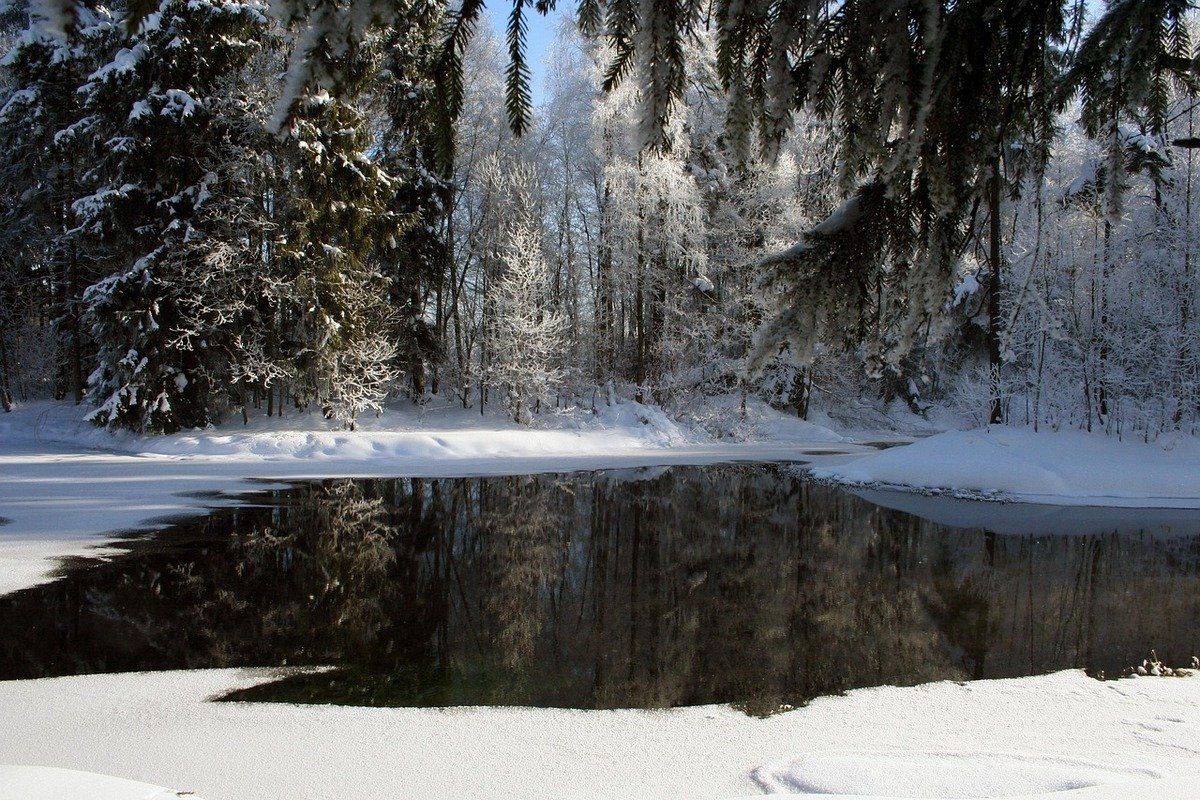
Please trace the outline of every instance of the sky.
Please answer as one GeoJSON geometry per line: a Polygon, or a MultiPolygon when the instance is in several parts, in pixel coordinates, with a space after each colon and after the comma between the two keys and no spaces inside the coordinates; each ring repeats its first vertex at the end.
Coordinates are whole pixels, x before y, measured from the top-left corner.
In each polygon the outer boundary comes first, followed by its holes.
{"type": "MultiPolygon", "coordinates": [[[[563,10],[556,10],[546,17],[529,8],[527,15],[527,57],[532,75],[531,83],[533,104],[536,108],[543,103],[545,92],[545,63],[558,21],[563,15],[563,10]]],[[[488,8],[487,14],[496,33],[503,41],[506,35],[506,28],[511,5],[504,2],[497,2],[494,6],[488,8]]]]}

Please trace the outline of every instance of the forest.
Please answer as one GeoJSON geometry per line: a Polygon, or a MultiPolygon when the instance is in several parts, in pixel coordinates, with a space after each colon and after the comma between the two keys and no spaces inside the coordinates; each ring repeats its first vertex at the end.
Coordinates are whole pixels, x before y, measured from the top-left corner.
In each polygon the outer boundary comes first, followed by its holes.
{"type": "Polygon", "coordinates": [[[1092,430],[1148,438],[1200,426],[1200,283],[1195,262],[1196,16],[1181,0],[1112,0],[1105,6],[1060,0],[697,0],[500,3],[507,35],[496,35],[480,0],[290,0],[269,4],[238,0],[7,0],[0,15],[0,355],[2,406],[49,397],[91,404],[97,426],[166,433],[239,418],[314,410],[349,427],[396,398],[502,411],[518,422],[618,394],[700,422],[709,399],[754,397],[800,416],[866,403],[924,414],[945,408],[971,421],[1092,430]],[[549,13],[556,22],[541,101],[534,106],[525,37],[532,17],[549,13]]]}

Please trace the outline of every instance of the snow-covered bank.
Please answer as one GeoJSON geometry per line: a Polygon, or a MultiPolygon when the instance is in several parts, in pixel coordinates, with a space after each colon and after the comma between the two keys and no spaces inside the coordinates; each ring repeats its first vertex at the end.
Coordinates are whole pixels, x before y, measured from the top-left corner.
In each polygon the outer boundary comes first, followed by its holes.
{"type": "MultiPolygon", "coordinates": [[[[1004,428],[939,434],[910,445],[881,451],[855,444],[839,433],[752,404],[744,421],[733,406],[715,411],[735,420],[740,441],[715,438],[696,429],[683,428],[658,409],[626,401],[542,418],[536,428],[519,426],[499,416],[441,406],[424,410],[391,410],[350,432],[313,414],[232,423],[219,428],[160,437],[109,434],[82,421],[88,409],[61,403],[34,404],[0,416],[0,594],[47,581],[63,557],[103,555],[117,537],[112,532],[154,528],[172,518],[235,502],[238,496],[274,481],[335,477],[444,477],[746,461],[806,460],[816,476],[866,488],[865,498],[952,525],[985,527],[1002,532],[1090,529],[1079,512],[1056,516],[1034,506],[1000,520],[980,505],[870,491],[899,488],[1063,506],[1200,509],[1200,440],[1181,436],[1146,445],[1076,432],[1053,433],[1004,428]]],[[[1185,513],[1171,529],[1196,528],[1185,513]]],[[[1109,525],[1110,513],[1098,509],[1091,515],[1109,525]]],[[[859,440],[889,438],[857,433],[859,440]]],[[[1127,524],[1140,530],[1134,511],[1127,524]]]]}
{"type": "Polygon", "coordinates": [[[112,800],[169,800],[182,797],[198,800],[193,794],[100,774],[50,767],[21,766],[0,764],[0,800],[112,800]]]}
{"type": "Polygon", "coordinates": [[[47,580],[62,557],[104,554],[116,531],[159,527],[167,519],[235,502],[236,495],[264,487],[260,481],[357,476],[430,477],[547,472],[656,465],[811,459],[869,450],[846,442],[831,430],[780,415],[760,415],[758,422],[771,440],[752,442],[720,441],[681,429],[658,409],[628,402],[546,419],[539,428],[521,427],[500,417],[444,407],[424,411],[389,411],[383,417],[364,419],[358,431],[348,432],[316,415],[252,419],[249,427],[237,422],[219,428],[158,437],[109,434],[83,421],[87,408],[59,403],[41,403],[0,415],[0,517],[10,520],[0,528],[0,595],[47,580]]]}
{"type": "MultiPolygon", "coordinates": [[[[600,452],[711,444],[715,439],[697,430],[682,428],[660,409],[630,401],[599,403],[594,411],[577,407],[568,412],[541,415],[534,427],[518,425],[496,412],[486,414],[436,403],[422,409],[412,406],[361,418],[354,432],[346,430],[340,423],[324,419],[319,413],[294,413],[281,417],[252,416],[246,425],[239,418],[206,430],[191,430],[164,436],[111,432],[96,427],[83,419],[92,408],[59,402],[32,403],[0,416],[0,443],[5,449],[55,444],[127,454],[187,457],[222,457],[242,460],[285,459],[356,461],[390,458],[410,461],[497,457],[508,454],[522,456],[578,454],[583,443],[600,452]]],[[[774,412],[759,403],[751,409],[745,426],[749,438],[794,443],[840,443],[847,440],[830,429],[774,412]]]]}
{"type": "Polygon", "coordinates": [[[876,453],[845,463],[813,468],[814,476],[851,485],[890,489],[911,489],[1048,504],[1200,509],[1200,439],[1176,434],[1151,443],[1121,441],[1113,437],[1079,432],[1034,432],[1030,429],[995,426],[984,430],[943,432],[905,447],[876,453]]]}
{"type": "Polygon", "coordinates": [[[1200,536],[1200,514],[1193,508],[1145,507],[1123,507],[1021,502],[985,502],[975,499],[907,490],[884,490],[864,488],[850,488],[851,493],[875,505],[898,510],[950,527],[984,529],[998,534],[1046,536],[1048,532],[1058,536],[1111,534],[1132,535],[1152,533],[1158,536],[1200,536]]]}
{"type": "Polygon", "coordinates": [[[716,706],[653,711],[580,711],[524,708],[394,709],[207,702],[215,694],[268,679],[266,671],[209,671],[90,676],[0,683],[0,762],[66,767],[170,786],[215,800],[270,798],[552,799],[724,798],[774,793],[871,797],[1069,797],[1075,800],[1117,800],[1136,796],[1190,800],[1200,782],[1200,678],[1145,678],[1101,683],[1074,671],[1033,678],[859,690],[764,719],[716,706]]]}

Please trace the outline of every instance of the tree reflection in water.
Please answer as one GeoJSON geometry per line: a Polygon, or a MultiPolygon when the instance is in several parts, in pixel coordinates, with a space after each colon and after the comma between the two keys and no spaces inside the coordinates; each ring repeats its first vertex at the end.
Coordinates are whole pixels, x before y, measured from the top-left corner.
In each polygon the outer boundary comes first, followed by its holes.
{"type": "Polygon", "coordinates": [[[1008,536],[944,527],[791,477],[773,467],[728,466],[582,474],[453,479],[334,480],[266,494],[261,505],[216,514],[139,542],[130,556],[76,570],[55,583],[0,599],[0,678],[93,672],[248,665],[334,665],[333,672],[299,674],[239,694],[244,698],[399,705],[516,704],[582,707],[653,707],[732,701],[757,714],[858,686],[1020,675],[1076,666],[1112,671],[1142,658],[1151,646],[1168,659],[1183,661],[1199,650],[1198,537],[1152,528],[1137,535],[1008,536]]]}

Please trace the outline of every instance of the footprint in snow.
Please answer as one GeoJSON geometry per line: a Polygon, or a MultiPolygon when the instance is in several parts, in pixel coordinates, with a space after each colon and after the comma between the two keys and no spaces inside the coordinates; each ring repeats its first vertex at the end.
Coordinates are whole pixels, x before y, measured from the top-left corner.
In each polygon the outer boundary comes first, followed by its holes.
{"type": "Polygon", "coordinates": [[[972,751],[887,751],[883,752],[840,752],[809,755],[755,769],[749,777],[765,792],[785,794],[838,795],[883,798],[985,798],[1053,793],[1097,786],[1152,781],[1167,776],[1153,769],[1099,763],[1050,755],[972,751]]]}

